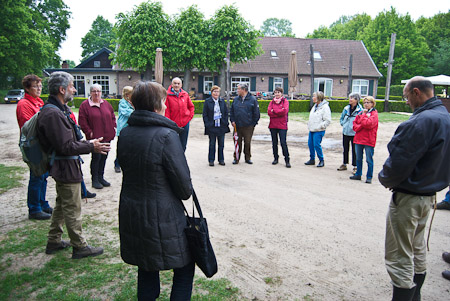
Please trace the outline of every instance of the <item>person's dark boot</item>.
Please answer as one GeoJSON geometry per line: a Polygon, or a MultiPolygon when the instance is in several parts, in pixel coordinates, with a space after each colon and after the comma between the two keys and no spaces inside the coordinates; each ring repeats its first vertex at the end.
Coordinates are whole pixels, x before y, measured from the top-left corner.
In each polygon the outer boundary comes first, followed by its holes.
{"type": "Polygon", "coordinates": [[[278,164],[278,158],[275,158],[272,163],[272,165],[274,165],[278,164]]]}
{"type": "Polygon", "coordinates": [[[315,160],[310,159],[310,160],[304,163],[306,165],[315,165],[315,160]]]}
{"type": "Polygon", "coordinates": [[[286,166],[287,168],[291,168],[291,166],[289,158],[287,159],[285,159],[286,166]]]}
{"type": "Polygon", "coordinates": [[[73,250],[72,259],[81,259],[87,257],[92,257],[97,256],[103,254],[104,250],[102,247],[99,247],[87,246],[83,248],[75,248],[74,246],[73,250]]]}
{"type": "Polygon", "coordinates": [[[61,240],[60,243],[52,243],[48,242],[47,244],[45,253],[48,254],[53,254],[61,250],[68,248],[70,245],[71,244],[67,241],[61,240]]]}
{"type": "Polygon", "coordinates": [[[412,289],[399,288],[395,286],[393,286],[393,294],[392,301],[411,301],[414,295],[416,287],[410,288],[412,289]]]}
{"type": "Polygon", "coordinates": [[[361,176],[357,175],[352,175],[354,176],[350,176],[349,179],[354,180],[361,180],[361,176]]]}
{"type": "Polygon", "coordinates": [[[421,288],[424,282],[426,275],[426,273],[422,274],[415,274],[413,279],[414,283],[416,283],[415,291],[413,296],[412,301],[421,301],[421,288]]]}
{"type": "Polygon", "coordinates": [[[99,181],[98,176],[93,176],[92,179],[92,187],[96,189],[102,189],[103,187],[103,186],[99,181]]]}
{"type": "Polygon", "coordinates": [[[29,215],[29,219],[42,220],[46,220],[50,219],[52,215],[42,211],[38,211],[40,212],[30,213],[29,215]]]}
{"type": "Polygon", "coordinates": [[[96,197],[96,193],[92,193],[87,190],[86,191],[86,196],[84,197],[88,198],[92,198],[96,197]]]}
{"type": "Polygon", "coordinates": [[[101,185],[105,186],[103,187],[108,187],[112,185],[104,179],[103,176],[101,177],[99,177],[99,181],[101,185]]]}
{"type": "Polygon", "coordinates": [[[317,166],[318,167],[324,167],[324,160],[321,161],[320,160],[317,166]]]}

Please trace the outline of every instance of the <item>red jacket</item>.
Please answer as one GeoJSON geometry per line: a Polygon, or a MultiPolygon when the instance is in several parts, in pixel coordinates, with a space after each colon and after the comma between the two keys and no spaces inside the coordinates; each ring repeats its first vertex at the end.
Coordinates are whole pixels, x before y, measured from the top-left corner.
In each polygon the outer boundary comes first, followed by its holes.
{"type": "Polygon", "coordinates": [[[270,118],[269,128],[278,129],[286,129],[287,131],[288,116],[289,108],[289,103],[287,99],[283,97],[280,103],[278,104],[277,105],[273,99],[269,104],[268,109],[268,114],[270,118]]]}
{"type": "Polygon", "coordinates": [[[187,92],[181,89],[177,98],[176,94],[172,90],[172,86],[170,85],[167,91],[166,107],[165,116],[175,122],[179,127],[183,127],[187,125],[194,115],[195,108],[187,92]]]}
{"type": "Polygon", "coordinates": [[[353,130],[355,131],[354,142],[355,144],[366,145],[371,146],[375,148],[378,125],[378,112],[374,109],[368,113],[364,113],[357,115],[353,123],[353,130]]]}
{"type": "Polygon", "coordinates": [[[27,121],[40,110],[40,109],[44,104],[44,103],[41,98],[37,97],[38,98],[33,98],[32,96],[27,93],[26,92],[24,98],[19,101],[17,105],[16,112],[17,119],[20,130],[21,129],[25,123],[27,121]]]}
{"type": "Polygon", "coordinates": [[[80,106],[79,111],[79,124],[86,137],[85,136],[86,140],[96,139],[102,137],[103,137],[103,142],[108,142],[113,140],[115,136],[116,121],[114,111],[111,105],[105,99],[100,105],[100,107],[90,105],[88,100],[84,100],[80,106]]]}

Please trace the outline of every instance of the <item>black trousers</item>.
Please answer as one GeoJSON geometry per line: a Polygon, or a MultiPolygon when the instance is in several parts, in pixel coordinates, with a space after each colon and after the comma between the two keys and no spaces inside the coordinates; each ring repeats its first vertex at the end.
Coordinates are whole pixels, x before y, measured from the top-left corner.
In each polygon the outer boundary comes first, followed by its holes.
{"type": "Polygon", "coordinates": [[[343,135],[343,150],[344,148],[343,155],[343,164],[348,164],[349,162],[349,151],[350,145],[351,143],[352,151],[352,165],[355,166],[356,166],[356,156],[355,145],[353,141],[354,137],[355,136],[351,136],[343,135]]]}

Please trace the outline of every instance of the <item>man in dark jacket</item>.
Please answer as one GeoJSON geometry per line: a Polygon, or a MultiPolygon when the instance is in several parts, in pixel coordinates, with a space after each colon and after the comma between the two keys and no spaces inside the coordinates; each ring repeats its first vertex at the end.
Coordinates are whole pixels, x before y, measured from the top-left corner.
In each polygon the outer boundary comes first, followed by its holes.
{"type": "Polygon", "coordinates": [[[92,247],[88,245],[82,235],[81,202],[81,191],[82,173],[79,155],[94,152],[105,154],[111,149],[109,143],[101,143],[102,138],[89,141],[79,141],[75,122],[70,117],[70,110],[66,104],[73,99],[73,95],[76,91],[73,85],[73,76],[65,72],[55,72],[49,77],[48,86],[50,95],[46,104],[39,114],[37,122],[37,134],[42,147],[48,153],[54,150],[56,154],[55,160],[49,172],[56,182],[57,197],[55,206],[53,211],[46,250],[46,254],[52,254],[71,245],[73,249],[72,259],[78,259],[86,257],[99,255],[103,253],[103,247],[92,247]],[[61,239],[65,222],[70,239],[70,244],[61,239]]]}
{"type": "Polygon", "coordinates": [[[249,164],[254,164],[251,160],[251,141],[254,129],[260,118],[259,105],[255,97],[248,92],[248,86],[244,84],[239,84],[237,90],[238,96],[234,98],[230,111],[230,119],[232,126],[236,128],[238,136],[239,155],[236,159],[236,152],[233,153],[234,159],[233,164],[238,164],[240,158],[242,147],[242,139],[244,139],[244,148],[245,162],[249,164]]]}
{"type": "Polygon", "coordinates": [[[424,235],[431,204],[435,202],[436,192],[448,187],[450,180],[450,168],[448,159],[450,155],[450,115],[440,100],[434,97],[434,88],[430,81],[422,77],[415,77],[408,82],[404,89],[403,93],[408,105],[415,111],[410,119],[400,124],[388,146],[390,156],[386,161],[379,175],[379,180],[383,186],[393,191],[387,218],[385,249],[385,261],[387,270],[391,278],[394,288],[392,300],[420,300],[420,290],[426,276],[426,252],[424,235]]]}

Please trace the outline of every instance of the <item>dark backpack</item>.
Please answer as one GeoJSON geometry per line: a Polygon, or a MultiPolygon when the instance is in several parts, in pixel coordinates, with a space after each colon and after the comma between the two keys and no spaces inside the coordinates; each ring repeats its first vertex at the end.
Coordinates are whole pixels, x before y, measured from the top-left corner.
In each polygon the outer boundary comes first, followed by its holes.
{"type": "Polygon", "coordinates": [[[39,141],[37,134],[37,123],[39,112],[45,108],[51,107],[59,109],[57,106],[50,104],[46,104],[22,126],[19,144],[23,160],[29,167],[34,176],[41,176],[47,172],[53,164],[54,160],[69,159],[79,159],[79,156],[55,156],[55,150],[51,150],[48,152],[44,151],[39,141]]]}

